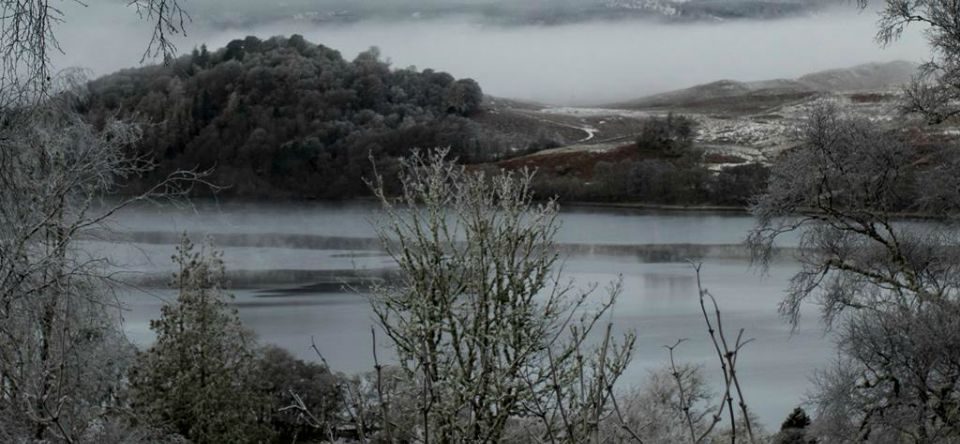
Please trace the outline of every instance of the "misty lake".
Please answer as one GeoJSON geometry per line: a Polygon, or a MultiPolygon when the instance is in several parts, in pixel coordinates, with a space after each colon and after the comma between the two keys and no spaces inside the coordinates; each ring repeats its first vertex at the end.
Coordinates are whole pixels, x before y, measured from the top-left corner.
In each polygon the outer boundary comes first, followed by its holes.
{"type": "MultiPolygon", "coordinates": [[[[703,283],[717,298],[723,311],[724,327],[732,334],[744,327],[746,337],[755,339],[741,353],[738,371],[745,384],[747,401],[768,429],[775,429],[790,410],[801,402],[813,371],[828,364],[834,355],[832,343],[821,327],[813,306],[795,330],[778,316],[777,307],[790,276],[799,266],[787,259],[774,263],[765,275],[751,268],[740,244],[754,221],[745,214],[659,212],[597,208],[565,208],[557,240],[565,254],[564,273],[582,287],[597,282],[601,287],[622,275],[624,291],[611,314],[616,330],[634,329],[638,336],[635,359],[621,383],[624,388],[642,383],[647,372],[667,364],[666,345],[688,338],[678,351],[679,360],[703,365],[718,390],[717,361],[700,312],[695,273],[685,259],[692,256],[703,262],[703,283]]],[[[163,303],[174,299],[176,294],[165,285],[174,269],[170,260],[178,234],[187,231],[196,242],[208,234],[223,251],[238,311],[245,325],[256,331],[262,343],[279,344],[305,360],[317,360],[310,343],[312,337],[335,371],[351,373],[372,370],[370,327],[375,323],[365,294],[342,289],[339,278],[391,268],[390,260],[376,251],[371,222],[378,214],[373,204],[206,204],[189,209],[141,208],[123,210],[112,225],[113,232],[85,246],[108,253],[118,268],[131,271],[121,277],[136,284],[120,288],[125,328],[131,340],[144,347],[153,339],[148,320],[158,317],[163,303]]],[[[377,341],[381,360],[392,355],[382,336],[377,341]]]]}

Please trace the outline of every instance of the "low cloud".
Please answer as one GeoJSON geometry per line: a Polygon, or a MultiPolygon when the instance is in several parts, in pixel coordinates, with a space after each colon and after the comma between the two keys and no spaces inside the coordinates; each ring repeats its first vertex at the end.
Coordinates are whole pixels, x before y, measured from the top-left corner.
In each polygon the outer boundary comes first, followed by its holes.
{"type": "MultiPolygon", "coordinates": [[[[601,22],[556,26],[528,26],[506,27],[482,26],[468,19],[435,21],[363,22],[346,25],[317,25],[304,22],[280,22],[240,29],[214,29],[198,19],[176,43],[183,53],[203,43],[218,49],[232,39],[252,35],[263,37],[300,33],[311,41],[340,50],[348,59],[371,46],[379,46],[381,53],[399,67],[413,66],[449,71],[455,76],[475,78],[488,94],[559,104],[592,104],[618,101],[721,79],[750,80],[796,77],[813,71],[850,66],[866,62],[899,60],[922,61],[929,55],[919,29],[912,29],[899,41],[883,49],[874,41],[876,14],[858,11],[852,6],[809,17],[776,20],[683,24],[666,24],[640,21],[601,22]]],[[[58,67],[79,66],[91,69],[96,76],[138,65],[150,37],[149,24],[140,22],[131,9],[115,3],[85,7],[73,6],[66,10],[68,20],[58,31],[65,54],[55,59],[58,67]]]]}

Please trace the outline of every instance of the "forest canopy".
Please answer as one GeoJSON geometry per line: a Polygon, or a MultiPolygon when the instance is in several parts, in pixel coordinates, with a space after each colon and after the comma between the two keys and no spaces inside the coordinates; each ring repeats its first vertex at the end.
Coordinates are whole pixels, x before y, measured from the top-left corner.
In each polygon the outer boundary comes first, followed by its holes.
{"type": "Polygon", "coordinates": [[[134,118],[143,123],[143,139],[135,148],[138,154],[153,158],[159,165],[150,175],[127,184],[131,192],[176,169],[213,169],[211,181],[227,187],[224,192],[236,196],[255,197],[278,196],[330,199],[353,197],[368,192],[362,178],[371,176],[372,158],[380,168],[391,169],[396,160],[418,147],[451,146],[454,156],[477,159],[484,148],[477,125],[466,117],[478,111],[484,94],[473,79],[456,79],[448,73],[414,68],[392,69],[374,47],[349,62],[336,50],[307,42],[301,35],[263,40],[250,36],[212,52],[203,46],[166,64],[120,71],[91,82],[83,110],[94,123],[103,125],[113,117],[134,118]]]}

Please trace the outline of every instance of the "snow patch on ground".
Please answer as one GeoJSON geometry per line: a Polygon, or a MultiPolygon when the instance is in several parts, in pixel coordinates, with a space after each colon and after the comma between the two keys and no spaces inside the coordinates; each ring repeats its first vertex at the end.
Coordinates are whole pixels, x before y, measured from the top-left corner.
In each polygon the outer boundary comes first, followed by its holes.
{"type": "Polygon", "coordinates": [[[587,142],[593,139],[598,131],[596,128],[589,126],[582,126],[578,128],[587,133],[587,136],[582,139],[578,140],[577,143],[582,143],[587,142]]]}
{"type": "MultiPolygon", "coordinates": [[[[898,110],[899,99],[902,94],[892,91],[882,90],[878,92],[872,91],[829,93],[817,98],[781,106],[750,115],[719,115],[715,113],[680,112],[698,121],[696,143],[708,153],[727,155],[749,162],[770,162],[778,153],[800,143],[802,125],[810,111],[823,100],[838,103],[848,116],[866,119],[882,127],[897,128],[903,120],[898,110]]],[[[636,120],[627,125],[628,130],[639,132],[643,120],[654,116],[661,117],[668,114],[668,110],[631,110],[590,107],[545,107],[533,113],[543,116],[542,120],[584,131],[588,135],[571,145],[557,149],[564,151],[599,151],[630,142],[636,134],[624,133],[622,124],[620,132],[615,135],[608,133],[610,125],[619,125],[628,120],[636,120]]],[[[938,130],[948,136],[960,136],[960,129],[951,128],[938,130]]],[[[736,164],[713,164],[710,169],[726,167],[736,164]]]]}
{"type": "Polygon", "coordinates": [[[667,115],[666,111],[662,113],[647,111],[628,110],[604,108],[580,107],[551,107],[542,109],[538,112],[548,114],[583,117],[608,117],[613,116],[626,117],[640,119],[661,115],[667,115]]]}

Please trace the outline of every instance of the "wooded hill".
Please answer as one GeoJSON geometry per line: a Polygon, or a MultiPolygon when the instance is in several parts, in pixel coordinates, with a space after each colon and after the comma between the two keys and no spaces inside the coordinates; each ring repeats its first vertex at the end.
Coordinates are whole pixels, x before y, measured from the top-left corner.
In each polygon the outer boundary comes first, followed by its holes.
{"type": "Polygon", "coordinates": [[[110,117],[134,118],[144,123],[143,141],[134,149],[159,161],[159,167],[148,177],[136,179],[128,185],[132,191],[176,169],[215,169],[211,181],[228,187],[223,193],[246,197],[345,198],[367,193],[362,179],[371,175],[371,157],[388,172],[398,157],[408,155],[413,147],[452,146],[453,155],[471,159],[484,151],[477,126],[466,117],[477,111],[483,97],[480,86],[471,79],[456,79],[448,73],[430,70],[392,69],[375,48],[346,61],[338,51],[305,41],[301,35],[263,40],[253,37],[231,41],[225,48],[210,52],[204,46],[167,64],[120,71],[91,82],[89,98],[81,110],[97,123],[105,123],[110,117]]]}

